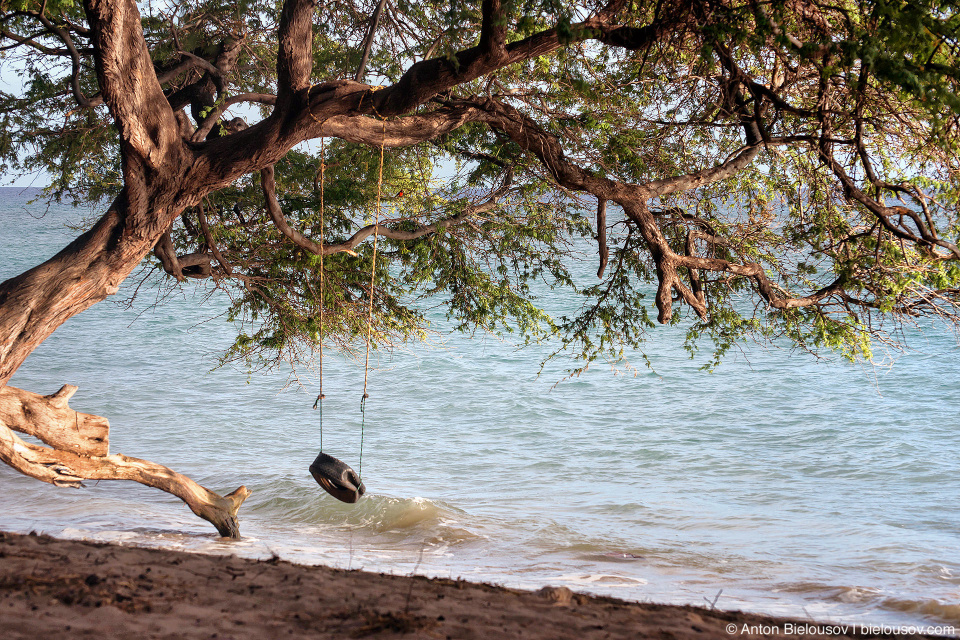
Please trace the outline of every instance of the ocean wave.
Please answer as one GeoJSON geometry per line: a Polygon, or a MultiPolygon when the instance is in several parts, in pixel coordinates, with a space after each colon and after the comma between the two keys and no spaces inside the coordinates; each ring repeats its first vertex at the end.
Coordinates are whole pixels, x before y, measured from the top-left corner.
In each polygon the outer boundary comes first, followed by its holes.
{"type": "Polygon", "coordinates": [[[814,582],[799,582],[787,585],[782,585],[774,592],[786,592],[815,597],[817,600],[832,601],[848,605],[853,605],[865,611],[880,609],[903,614],[909,614],[914,619],[919,615],[934,622],[955,624],[960,623],[960,603],[945,603],[935,598],[916,598],[891,596],[882,589],[862,586],[845,586],[827,585],[814,582]]]}
{"type": "Polygon", "coordinates": [[[588,589],[595,586],[612,587],[635,587],[647,584],[647,580],[640,578],[609,574],[564,574],[549,582],[559,584],[566,586],[575,586],[588,589]]]}
{"type": "Polygon", "coordinates": [[[455,545],[483,538],[476,530],[479,526],[466,512],[451,505],[421,497],[398,497],[368,493],[356,504],[346,504],[329,497],[318,486],[291,479],[272,483],[253,492],[261,498],[249,507],[260,515],[270,517],[277,525],[300,528],[317,526],[329,533],[344,532],[367,534],[374,538],[388,536],[394,542],[403,542],[406,537],[418,543],[455,545]]]}
{"type": "Polygon", "coordinates": [[[892,611],[927,616],[938,621],[960,624],[960,604],[956,603],[948,604],[935,599],[921,599],[917,600],[893,598],[885,598],[880,603],[880,607],[892,611]]]}

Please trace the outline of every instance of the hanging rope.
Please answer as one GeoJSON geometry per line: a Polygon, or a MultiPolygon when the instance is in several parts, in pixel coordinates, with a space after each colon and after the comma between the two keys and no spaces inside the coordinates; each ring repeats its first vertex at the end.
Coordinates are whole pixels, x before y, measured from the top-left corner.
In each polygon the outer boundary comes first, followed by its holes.
{"type": "MultiPolygon", "coordinates": [[[[345,503],[356,503],[365,492],[359,471],[355,471],[339,459],[324,453],[322,449],[322,401],[325,396],[322,389],[323,377],[323,339],[325,296],[325,276],[323,247],[325,242],[324,193],[325,171],[325,145],[321,137],[320,192],[320,311],[319,370],[320,380],[320,391],[314,404],[314,409],[320,408],[320,452],[309,468],[310,473],[319,485],[332,496],[345,503]]],[[[362,465],[363,432],[364,422],[362,418],[361,429],[360,458],[362,465]]],[[[369,348],[370,332],[368,327],[367,344],[368,348],[366,370],[369,362],[369,348]]],[[[364,389],[364,399],[366,398],[367,372],[365,370],[364,389]]],[[[376,237],[375,235],[374,254],[374,269],[376,256],[376,237]]],[[[380,170],[381,180],[383,159],[381,150],[381,166],[380,170]]],[[[364,411],[362,399],[361,406],[362,415],[364,411]]],[[[378,186],[378,206],[380,196],[378,186]]]]}
{"type": "MultiPolygon", "coordinates": [[[[324,254],[322,249],[319,256],[320,260],[320,316],[319,331],[320,335],[319,348],[319,392],[313,408],[317,409],[319,404],[320,440],[320,453],[324,450],[322,440],[323,434],[323,424],[322,401],[325,397],[323,390],[323,338],[325,295],[324,280],[325,276],[324,267],[324,254]]],[[[320,196],[320,247],[324,246],[325,223],[324,216],[325,139],[321,136],[320,165],[320,178],[319,182],[320,196]]]]}
{"type": "Polygon", "coordinates": [[[374,291],[378,243],[379,219],[381,207],[385,137],[385,120],[382,125],[383,129],[383,136],[381,142],[378,175],[377,193],[375,215],[373,252],[371,263],[371,275],[369,293],[368,318],[368,328],[365,349],[365,369],[363,393],[360,406],[362,419],[361,430],[360,455],[358,465],[358,473],[362,478],[362,459],[365,419],[365,403],[369,396],[367,389],[368,385],[370,347],[372,332],[374,291]]]}
{"type": "Polygon", "coordinates": [[[365,392],[361,400],[361,415],[362,419],[361,424],[361,432],[360,449],[358,463],[358,476],[362,477],[362,465],[363,443],[364,438],[365,416],[365,402],[368,396],[365,392]]]}
{"type": "Polygon", "coordinates": [[[364,400],[369,397],[367,390],[369,367],[369,362],[370,346],[372,331],[372,321],[374,290],[378,244],[379,228],[378,228],[381,203],[381,197],[383,173],[384,151],[384,146],[382,141],[380,151],[380,156],[376,208],[375,215],[373,253],[372,257],[368,312],[368,328],[366,341],[365,368],[363,395],[364,400]]]}

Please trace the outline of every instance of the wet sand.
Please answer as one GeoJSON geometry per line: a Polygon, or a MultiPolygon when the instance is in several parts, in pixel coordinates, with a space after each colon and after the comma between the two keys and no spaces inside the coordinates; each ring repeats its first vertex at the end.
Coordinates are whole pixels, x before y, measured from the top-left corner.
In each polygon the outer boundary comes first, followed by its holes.
{"type": "Polygon", "coordinates": [[[455,580],[397,576],[292,564],[278,559],[256,561],[229,556],[213,556],[0,532],[0,636],[3,640],[54,638],[212,639],[325,638],[485,639],[524,638],[537,640],[647,638],[687,640],[776,637],[802,638],[843,636],[833,625],[690,607],[637,603],[578,594],[562,587],[529,592],[455,580]]]}

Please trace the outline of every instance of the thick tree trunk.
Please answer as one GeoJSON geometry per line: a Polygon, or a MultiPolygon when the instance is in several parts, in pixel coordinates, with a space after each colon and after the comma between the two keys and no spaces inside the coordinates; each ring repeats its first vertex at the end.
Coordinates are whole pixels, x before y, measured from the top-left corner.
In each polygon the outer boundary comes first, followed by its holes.
{"type": "MultiPolygon", "coordinates": [[[[131,0],[86,0],[84,4],[91,30],[98,84],[119,132],[124,188],[98,223],[46,262],[0,285],[0,404],[0,459],[25,474],[59,486],[81,486],[82,479],[124,479],[155,487],[180,497],[199,516],[211,522],[223,536],[239,537],[235,513],[250,492],[243,486],[224,498],[159,464],[107,453],[106,419],[83,415],[83,427],[75,434],[82,417],[65,405],[72,392],[68,389],[48,397],[3,387],[32,351],[68,319],[118,291],[120,284],[151,250],[181,212],[199,201],[211,188],[233,178],[211,174],[209,162],[199,162],[192,147],[181,138],[177,120],[159,84],[141,28],[136,3],[131,0]],[[51,447],[28,444],[13,433],[14,428],[39,438],[51,447]]],[[[230,167],[242,174],[243,168],[230,167]]]]}
{"type": "Polygon", "coordinates": [[[209,491],[192,480],[161,465],[121,455],[108,455],[108,421],[104,418],[77,413],[66,405],[75,388],[68,386],[48,397],[5,386],[27,356],[66,320],[117,291],[120,284],[153,247],[175,217],[193,202],[178,194],[173,180],[157,180],[152,191],[138,190],[138,196],[130,199],[128,186],[92,230],[85,233],[45,263],[0,284],[0,460],[27,475],[58,486],[80,487],[83,479],[131,480],[166,491],[182,499],[196,515],[212,523],[224,537],[239,537],[236,512],[250,492],[243,486],[225,497],[209,491]],[[12,428],[39,438],[51,447],[29,444],[13,433],[12,428]]]}
{"type": "Polygon", "coordinates": [[[0,386],[5,385],[30,353],[69,318],[118,291],[120,284],[156,242],[156,238],[146,236],[132,224],[125,190],[93,228],[76,239],[46,262],[0,284],[0,386]]]}
{"type": "Polygon", "coordinates": [[[0,285],[0,390],[4,407],[0,412],[0,459],[30,476],[58,485],[79,486],[82,479],[126,479],[162,489],[182,498],[197,515],[213,523],[224,536],[237,536],[236,511],[249,493],[243,486],[224,498],[161,465],[107,453],[107,420],[70,411],[66,403],[72,392],[69,388],[47,397],[4,387],[30,353],[68,319],[119,290],[119,286],[185,209],[198,203],[208,191],[228,184],[240,176],[273,163],[300,141],[290,132],[291,110],[306,113],[312,58],[310,52],[313,4],[306,0],[288,0],[282,14],[277,113],[245,136],[243,131],[228,141],[192,144],[182,137],[177,117],[160,85],[142,29],[136,2],[132,0],[84,0],[100,92],[118,130],[124,188],[98,223],[48,261],[0,285]],[[16,436],[11,428],[36,436],[51,447],[28,444],[16,436]]]}

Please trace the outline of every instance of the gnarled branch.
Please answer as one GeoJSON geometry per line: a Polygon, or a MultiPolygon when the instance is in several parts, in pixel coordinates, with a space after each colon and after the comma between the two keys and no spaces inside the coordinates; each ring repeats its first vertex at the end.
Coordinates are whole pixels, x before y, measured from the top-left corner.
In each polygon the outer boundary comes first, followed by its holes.
{"type": "Polygon", "coordinates": [[[78,412],[69,408],[68,401],[78,389],[75,385],[65,385],[54,394],[42,396],[7,385],[0,388],[0,422],[12,429],[38,438],[54,448],[89,456],[104,456],[109,454],[109,422],[103,417],[78,412]]]}
{"type": "Polygon", "coordinates": [[[153,169],[168,168],[173,162],[175,152],[181,149],[177,123],[172,110],[158,82],[150,54],[143,36],[140,16],[134,0],[86,0],[85,7],[92,34],[98,78],[104,100],[116,122],[121,135],[121,146],[128,162],[130,153],[153,169]]]}
{"type": "Polygon", "coordinates": [[[350,252],[368,237],[375,234],[385,238],[404,241],[411,241],[453,226],[459,225],[480,214],[492,210],[500,199],[506,192],[512,181],[512,173],[508,172],[503,185],[491,194],[483,203],[468,205],[461,214],[427,225],[423,225],[412,231],[397,230],[378,224],[368,225],[358,230],[347,240],[342,242],[319,244],[291,227],[285,218],[276,197],[275,188],[274,168],[270,166],[261,170],[261,184],[265,197],[268,214],[275,225],[282,234],[303,249],[317,255],[330,255],[340,252],[350,252]]]}
{"type": "Polygon", "coordinates": [[[0,460],[26,475],[57,486],[80,488],[83,480],[130,480],[171,493],[184,501],[195,514],[213,524],[222,537],[239,538],[237,515],[239,508],[251,492],[244,485],[223,497],[203,487],[187,477],[159,464],[118,454],[108,455],[99,448],[89,448],[85,451],[76,452],[78,442],[64,441],[67,450],[59,447],[57,432],[68,432],[83,415],[86,422],[95,422],[102,429],[108,428],[107,420],[98,416],[87,416],[70,410],[66,402],[77,389],[69,384],[54,395],[44,396],[8,387],[0,388],[0,460]],[[11,430],[11,426],[57,444],[57,449],[25,442],[11,430]],[[30,414],[26,421],[34,423],[28,426],[22,422],[22,414],[30,414]],[[39,420],[32,419],[34,414],[41,416],[39,420]]]}
{"type": "Polygon", "coordinates": [[[178,282],[185,280],[182,267],[180,263],[173,244],[170,229],[168,229],[161,237],[154,247],[154,255],[160,260],[162,268],[167,274],[172,275],[178,282]]]}

